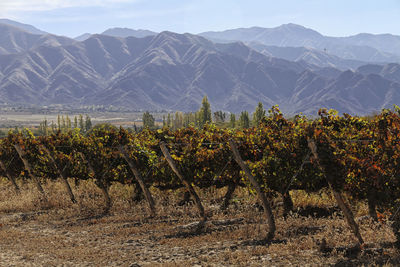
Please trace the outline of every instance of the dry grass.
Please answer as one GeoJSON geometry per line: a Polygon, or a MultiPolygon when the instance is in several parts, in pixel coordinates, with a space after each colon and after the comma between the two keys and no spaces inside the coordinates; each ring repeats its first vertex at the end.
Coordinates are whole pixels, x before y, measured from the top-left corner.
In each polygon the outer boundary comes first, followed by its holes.
{"type": "Polygon", "coordinates": [[[394,237],[389,226],[383,223],[376,223],[365,217],[366,209],[365,203],[355,203],[354,210],[360,225],[361,232],[366,242],[366,247],[362,250],[353,253],[352,248],[356,242],[340,212],[335,209],[335,203],[328,191],[317,194],[307,194],[301,191],[290,192],[297,210],[284,220],[281,216],[281,208],[277,204],[275,209],[277,228],[276,237],[272,243],[266,244],[261,242],[267,230],[262,213],[256,207],[256,197],[250,195],[246,189],[238,190],[228,210],[224,212],[219,209],[220,199],[225,194],[225,189],[210,189],[199,192],[211,221],[202,232],[194,234],[191,229],[177,227],[198,221],[197,211],[193,205],[180,206],[176,205],[182,197],[183,191],[160,192],[155,189],[151,189],[157,203],[158,217],[149,218],[146,202],[135,203],[130,199],[133,191],[132,186],[115,184],[110,189],[113,205],[109,216],[101,216],[104,204],[101,193],[92,181],[85,181],[72,188],[80,204],[72,204],[61,183],[57,181],[49,182],[43,185],[49,201],[44,201],[32,183],[21,183],[21,194],[17,196],[9,183],[4,179],[0,184],[1,188],[0,201],[0,266],[178,266],[285,266],[290,264],[297,266],[322,266],[330,265],[347,266],[360,265],[395,266],[400,264],[400,256],[393,246],[394,237]],[[320,252],[320,244],[326,240],[326,249],[320,252]],[[318,206],[319,210],[309,209],[313,206],[318,206]],[[241,220],[227,221],[235,218],[242,218],[241,220]],[[217,222],[228,222],[223,224],[217,222]]]}

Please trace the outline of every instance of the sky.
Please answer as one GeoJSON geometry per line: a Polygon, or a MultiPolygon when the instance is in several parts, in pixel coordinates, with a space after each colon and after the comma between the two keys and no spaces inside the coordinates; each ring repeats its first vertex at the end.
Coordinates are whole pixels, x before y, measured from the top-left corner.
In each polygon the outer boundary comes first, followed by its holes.
{"type": "Polygon", "coordinates": [[[0,18],[6,18],[33,25],[41,30],[60,35],[75,37],[85,33],[100,33],[111,27],[125,27],[133,29],[146,29],[158,32],[166,30],[181,33],[187,32],[196,33],[207,31],[217,31],[236,28],[257,26],[269,28],[288,23],[299,24],[329,36],[347,36],[363,32],[374,33],[389,33],[400,35],[400,0],[0,0],[0,18]]]}

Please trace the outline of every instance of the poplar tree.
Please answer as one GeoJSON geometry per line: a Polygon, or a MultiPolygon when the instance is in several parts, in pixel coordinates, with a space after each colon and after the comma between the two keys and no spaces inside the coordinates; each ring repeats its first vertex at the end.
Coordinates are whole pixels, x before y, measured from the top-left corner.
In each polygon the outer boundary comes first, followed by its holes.
{"type": "Polygon", "coordinates": [[[92,123],[90,118],[87,114],[86,116],[85,123],[85,130],[88,131],[92,128],[92,123]]]}
{"type": "Polygon", "coordinates": [[[149,128],[151,129],[155,127],[155,120],[153,116],[147,111],[143,114],[142,120],[144,129],[145,128],[149,128]]]}
{"type": "Polygon", "coordinates": [[[168,113],[167,118],[167,126],[169,129],[172,125],[171,117],[170,113],[168,113]]]}
{"type": "Polygon", "coordinates": [[[62,130],[61,129],[61,118],[59,114],[58,115],[57,119],[57,123],[58,131],[62,130]]]}
{"type": "Polygon", "coordinates": [[[52,133],[55,133],[56,131],[56,126],[53,120],[51,124],[52,133]]]}
{"type": "Polygon", "coordinates": [[[247,111],[242,111],[239,118],[239,124],[240,128],[249,128],[250,126],[250,122],[249,115],[247,111]]]}
{"type": "Polygon", "coordinates": [[[85,127],[84,123],[83,116],[81,113],[79,116],[79,127],[83,133],[85,130],[84,125],[85,127]]]}
{"type": "Polygon", "coordinates": [[[202,101],[202,105],[199,111],[199,121],[200,125],[198,126],[202,127],[207,123],[211,123],[212,120],[211,115],[211,109],[210,104],[208,101],[207,95],[206,97],[205,95],[202,101]]]}
{"type": "Polygon", "coordinates": [[[234,113],[232,113],[230,114],[230,118],[229,127],[231,128],[235,128],[236,126],[236,117],[234,113]]]}
{"type": "Polygon", "coordinates": [[[191,122],[190,119],[190,114],[192,113],[186,113],[184,114],[183,115],[183,127],[187,127],[189,126],[191,122]]]}
{"type": "Polygon", "coordinates": [[[226,118],[226,113],[222,111],[216,111],[218,112],[214,112],[214,119],[215,123],[220,124],[224,123],[226,118]]]}
{"type": "Polygon", "coordinates": [[[68,131],[71,130],[72,126],[72,124],[70,119],[68,115],[66,117],[66,125],[67,123],[66,127],[68,131]]]}
{"type": "Polygon", "coordinates": [[[253,124],[254,126],[258,126],[264,116],[265,116],[266,112],[263,107],[263,104],[260,102],[259,102],[256,108],[254,113],[253,114],[253,124]]]}
{"type": "Polygon", "coordinates": [[[175,130],[183,127],[183,116],[182,112],[178,112],[178,110],[175,114],[175,119],[173,121],[173,129],[175,130]]]}
{"type": "Polygon", "coordinates": [[[48,132],[48,122],[46,118],[43,123],[44,130],[44,134],[46,137],[49,133],[48,132]]]}
{"type": "Polygon", "coordinates": [[[61,122],[62,120],[62,124],[61,128],[62,132],[65,132],[66,130],[66,122],[64,117],[62,114],[61,122]]]}
{"type": "Polygon", "coordinates": [[[189,124],[193,124],[191,125],[196,126],[197,122],[196,121],[196,113],[191,113],[193,112],[189,113],[189,124]]]}

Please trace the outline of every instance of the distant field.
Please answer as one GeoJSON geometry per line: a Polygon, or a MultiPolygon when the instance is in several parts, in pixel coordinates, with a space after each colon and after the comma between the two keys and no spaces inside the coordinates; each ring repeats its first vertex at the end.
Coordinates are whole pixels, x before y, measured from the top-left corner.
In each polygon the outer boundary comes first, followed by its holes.
{"type": "MultiPolygon", "coordinates": [[[[47,119],[49,126],[53,121],[56,125],[57,121],[58,114],[35,114],[24,112],[12,112],[8,113],[2,112],[0,115],[0,129],[6,129],[16,127],[33,127],[37,126],[46,119],[47,119]]],[[[116,126],[121,126],[131,127],[134,125],[138,126],[142,126],[142,113],[124,113],[106,112],[102,113],[97,112],[93,113],[89,113],[81,114],[84,116],[89,115],[93,124],[104,123],[110,123],[116,126]]],[[[162,119],[163,113],[157,113],[153,114],[156,120],[156,124],[162,125],[162,119]]],[[[79,113],[72,113],[68,114],[64,113],[59,115],[66,117],[68,115],[72,122],[73,123],[75,116],[79,116],[79,113]]]]}

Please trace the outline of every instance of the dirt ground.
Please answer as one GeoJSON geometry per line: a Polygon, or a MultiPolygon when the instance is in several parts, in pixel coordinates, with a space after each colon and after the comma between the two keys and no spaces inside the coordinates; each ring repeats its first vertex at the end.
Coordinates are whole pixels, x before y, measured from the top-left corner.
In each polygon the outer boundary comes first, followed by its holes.
{"type": "Polygon", "coordinates": [[[219,190],[213,189],[200,193],[210,220],[202,231],[196,231],[196,223],[199,219],[195,207],[191,204],[180,206],[176,205],[182,197],[182,191],[166,192],[152,191],[158,204],[158,216],[149,219],[146,202],[135,203],[131,199],[132,187],[117,185],[112,187],[110,191],[113,201],[113,206],[109,215],[101,216],[103,201],[100,193],[91,182],[83,183],[73,188],[80,204],[70,204],[60,182],[47,183],[44,187],[48,196],[49,202],[42,201],[31,184],[23,184],[21,195],[16,195],[8,183],[4,180],[0,185],[0,266],[361,266],[400,266],[400,255],[393,245],[395,239],[387,222],[373,222],[366,214],[365,203],[354,203],[353,207],[366,245],[360,249],[356,245],[356,241],[349,228],[328,194],[314,196],[299,192],[292,193],[295,205],[295,212],[285,219],[280,216],[281,210],[278,200],[274,210],[276,216],[277,230],[275,239],[266,245],[262,240],[268,230],[256,201],[244,188],[236,194],[228,210],[221,212],[219,199],[224,193],[224,189],[219,190]]]}

